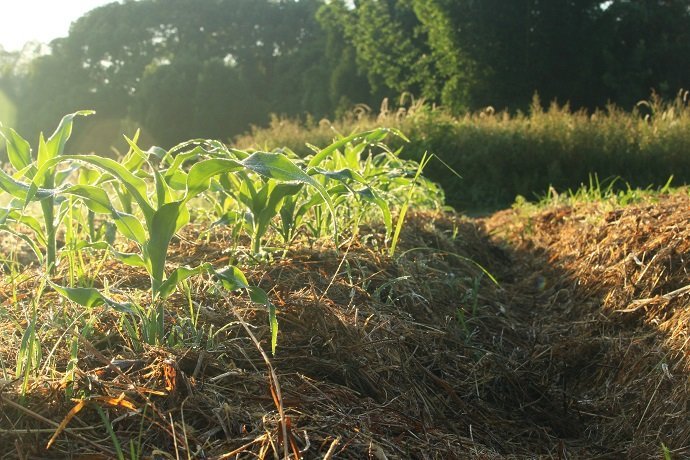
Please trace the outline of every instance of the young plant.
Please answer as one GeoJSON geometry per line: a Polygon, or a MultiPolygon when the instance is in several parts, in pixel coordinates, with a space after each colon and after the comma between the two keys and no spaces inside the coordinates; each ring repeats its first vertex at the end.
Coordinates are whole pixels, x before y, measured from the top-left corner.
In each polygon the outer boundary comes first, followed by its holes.
{"type": "MultiPolygon", "coordinates": [[[[68,170],[58,171],[54,165],[53,160],[62,156],[67,141],[71,135],[74,117],[85,116],[95,113],[93,111],[83,110],[64,116],[54,133],[45,141],[42,132],[39,138],[38,150],[35,159],[29,143],[11,128],[0,125],[0,134],[5,139],[9,161],[15,171],[12,176],[0,169],[0,187],[16,199],[5,213],[5,222],[11,221],[24,224],[35,233],[37,244],[44,246],[45,253],[43,259],[47,272],[54,273],[57,263],[56,233],[58,224],[62,217],[62,212],[56,213],[56,198],[52,190],[62,185],[72,171],[68,170]],[[30,224],[24,216],[13,211],[25,209],[31,201],[39,201],[42,210],[43,228],[30,224]],[[29,185],[22,181],[30,181],[37,189],[29,195],[29,185]],[[54,166],[44,167],[49,163],[54,166]]],[[[36,250],[37,245],[30,245],[36,250]]]]}
{"type": "Polygon", "coordinates": [[[221,187],[221,193],[229,196],[225,199],[240,204],[245,208],[244,214],[230,209],[223,214],[217,223],[229,224],[239,217],[242,225],[250,236],[252,254],[259,254],[262,250],[261,242],[269,228],[273,219],[281,210],[286,200],[298,194],[303,188],[304,183],[280,183],[273,179],[262,179],[254,180],[245,172],[240,172],[236,174],[225,174],[218,181],[221,187]]]}
{"type": "MultiPolygon", "coordinates": [[[[167,252],[173,235],[189,222],[188,204],[191,200],[208,189],[212,178],[221,174],[236,173],[241,177],[248,172],[260,175],[266,180],[278,183],[305,184],[315,188],[332,211],[333,204],[325,189],[316,181],[283,155],[274,153],[256,152],[241,159],[212,157],[199,160],[186,171],[180,167],[186,158],[197,156],[204,151],[194,150],[180,154],[180,162],[176,157],[168,170],[162,171],[151,167],[154,185],[150,192],[145,180],[132,172],[127,166],[114,160],[93,155],[62,155],[43,162],[34,177],[41,177],[61,163],[79,164],[98,169],[124,191],[122,196],[136,204],[143,220],[119,209],[113,204],[107,192],[101,187],[85,184],[77,184],[58,189],[41,189],[39,180],[34,180],[25,192],[27,202],[42,194],[78,197],[93,213],[108,215],[121,234],[136,244],[138,251],[133,253],[119,253],[106,242],[93,243],[93,247],[108,248],[122,263],[146,269],[151,281],[150,290],[153,310],[133,309],[131,305],[117,304],[93,288],[75,288],[55,287],[64,295],[76,302],[89,307],[104,303],[134,314],[145,320],[148,342],[161,343],[164,326],[164,300],[173,293],[179,283],[189,277],[203,273],[211,273],[219,279],[225,288],[232,290],[245,289],[253,301],[268,305],[272,335],[272,348],[276,349],[277,325],[274,308],[263,290],[249,285],[241,271],[234,266],[218,272],[209,263],[195,267],[176,267],[170,273],[166,273],[167,252]]],[[[132,143],[132,147],[141,158],[146,156],[132,143]]]]}

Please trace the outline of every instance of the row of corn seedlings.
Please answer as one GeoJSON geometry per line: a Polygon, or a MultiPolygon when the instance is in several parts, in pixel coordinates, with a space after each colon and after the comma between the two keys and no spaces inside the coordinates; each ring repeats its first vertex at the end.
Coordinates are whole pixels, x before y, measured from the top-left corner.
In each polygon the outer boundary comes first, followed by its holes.
{"type": "Polygon", "coordinates": [[[221,268],[206,263],[196,266],[169,266],[167,256],[173,236],[190,222],[190,207],[201,198],[211,203],[217,224],[231,225],[236,235],[242,232],[249,236],[253,255],[262,256],[267,239],[278,237],[287,245],[301,232],[315,238],[329,237],[337,242],[374,209],[379,213],[386,228],[386,241],[394,232],[391,205],[400,206],[416,188],[437,204],[442,201],[441,191],[429,182],[420,183],[417,164],[402,160],[382,143],[388,134],[403,136],[399,132],[382,128],[341,138],[324,149],[313,148],[314,154],[302,159],[289,151],[249,152],[229,148],[219,141],[194,140],[183,143],[167,151],[156,146],[144,152],[137,146],[137,136],[127,140],[131,149],[120,161],[95,155],[64,153],[76,117],[91,115],[93,111],[81,111],[65,116],[47,141],[41,134],[35,154],[28,142],[12,129],[0,126],[0,133],[6,141],[10,172],[0,170],[0,187],[10,198],[8,205],[0,210],[0,231],[10,232],[27,243],[36,254],[47,276],[46,284],[63,296],[88,309],[104,304],[121,313],[130,332],[145,343],[161,344],[165,335],[165,301],[187,278],[204,274],[213,276],[226,290],[245,290],[253,302],[267,306],[271,331],[271,347],[275,353],[278,328],[275,309],[264,290],[249,284],[243,272],[233,265],[221,268]],[[149,274],[148,303],[115,300],[105,289],[97,289],[83,282],[83,276],[70,277],[67,285],[50,279],[64,254],[77,259],[98,250],[123,264],[143,269],[149,274]],[[67,240],[63,250],[59,252],[56,238],[61,227],[67,240]]]}

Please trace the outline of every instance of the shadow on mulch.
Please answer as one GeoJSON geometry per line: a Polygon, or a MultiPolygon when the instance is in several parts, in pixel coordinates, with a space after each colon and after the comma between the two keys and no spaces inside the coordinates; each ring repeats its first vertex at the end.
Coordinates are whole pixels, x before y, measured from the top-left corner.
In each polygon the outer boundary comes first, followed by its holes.
{"type": "Polygon", "coordinates": [[[662,444],[668,448],[673,459],[690,456],[690,420],[688,416],[688,347],[690,304],[687,297],[690,265],[690,200],[685,192],[622,208],[613,208],[605,203],[556,206],[542,211],[508,210],[482,221],[482,228],[492,235],[491,239],[508,253],[512,262],[513,281],[503,285],[507,303],[520,314],[524,337],[529,335],[531,344],[526,357],[516,360],[515,372],[519,380],[540,389],[532,405],[528,400],[511,397],[502,399],[508,408],[512,404],[530,420],[541,420],[564,444],[564,451],[577,458],[662,458],[662,444]]]}
{"type": "MultiPolygon", "coordinates": [[[[396,259],[371,249],[382,238],[375,229],[366,230],[352,247],[336,251],[330,247],[290,250],[285,257],[247,271],[251,278],[267,290],[277,306],[280,331],[276,356],[269,358],[281,391],[280,405],[264,359],[242,325],[245,321],[265,350],[270,339],[265,312],[241,298],[217,296],[201,282],[195,291],[200,323],[217,333],[203,347],[151,348],[135,354],[122,337],[79,348],[79,386],[106,412],[123,447],[132,445],[145,456],[208,458],[271,458],[283,455],[283,427],[293,458],[399,459],[416,458],[659,458],[662,441],[678,457],[689,455],[690,425],[687,416],[688,363],[686,358],[688,310],[682,287],[687,284],[688,230],[688,197],[674,197],[660,203],[607,212],[594,206],[564,207],[537,212],[506,211],[481,220],[420,213],[409,217],[396,259]],[[136,409],[104,399],[122,397],[136,409]],[[496,287],[481,265],[500,282],[496,287]]],[[[114,450],[93,407],[84,409],[46,452],[43,447],[55,430],[20,409],[5,403],[0,409],[0,453],[22,452],[26,457],[108,455],[114,450]]],[[[74,405],[52,382],[36,382],[26,406],[35,414],[60,422],[74,405]]],[[[185,254],[213,262],[221,260],[226,241],[219,237],[196,249],[184,248],[185,254]]],[[[185,301],[178,295],[178,315],[172,310],[171,323],[181,329],[185,301]]],[[[3,393],[4,402],[18,400],[8,385],[3,393]]]]}

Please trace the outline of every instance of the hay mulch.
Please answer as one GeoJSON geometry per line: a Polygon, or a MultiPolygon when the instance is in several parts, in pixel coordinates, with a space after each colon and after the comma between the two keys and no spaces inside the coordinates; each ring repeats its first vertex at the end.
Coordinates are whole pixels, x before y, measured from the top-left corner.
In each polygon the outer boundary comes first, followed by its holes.
{"type": "Polygon", "coordinates": [[[649,197],[634,205],[619,207],[603,202],[573,205],[555,205],[538,212],[522,209],[502,211],[481,222],[484,229],[492,235],[492,241],[510,252],[517,271],[525,274],[505,289],[521,294],[513,297],[512,308],[520,310],[523,323],[533,337],[530,358],[523,367],[545,391],[544,397],[559,402],[560,414],[570,417],[571,434],[587,443],[587,451],[579,453],[581,458],[662,458],[662,445],[666,446],[673,458],[690,458],[690,414],[688,410],[690,309],[690,199],[686,189],[673,194],[649,197]]]}
{"type": "MultiPolygon", "coordinates": [[[[13,376],[17,351],[1,349],[0,458],[113,458],[118,452],[104,420],[111,426],[126,457],[159,458],[341,458],[345,459],[550,458],[647,458],[660,455],[662,441],[676,458],[690,455],[690,422],[688,418],[687,299],[690,201],[685,193],[612,211],[601,204],[554,207],[539,211],[509,210],[478,221],[451,215],[418,213],[410,217],[395,259],[382,255],[380,231],[366,229],[350,244],[337,249],[326,244],[291,248],[286,255],[245,269],[251,280],[266,289],[277,307],[280,330],[277,353],[271,357],[266,312],[239,295],[217,291],[210,280],[196,279],[189,288],[198,313],[197,336],[190,338],[189,301],[182,293],[172,297],[168,305],[170,329],[181,337],[174,345],[135,349],[114,312],[97,309],[98,327],[81,335],[71,398],[67,397],[65,376],[70,358],[67,344],[54,346],[57,337],[43,337],[44,357],[50,353],[51,369],[31,378],[25,399],[20,396],[21,381],[13,376]],[[497,287],[479,266],[489,271],[500,283],[497,287]]],[[[218,230],[207,239],[185,234],[173,249],[174,262],[227,264],[238,258],[227,235],[218,230]]],[[[100,275],[121,292],[140,290],[147,280],[112,263],[100,275]]],[[[51,293],[45,295],[52,311],[65,304],[51,293]]],[[[21,286],[30,295],[38,277],[29,277],[21,286]]],[[[15,334],[16,324],[3,320],[2,333],[15,334]]],[[[6,315],[14,295],[2,290],[6,315]]]]}

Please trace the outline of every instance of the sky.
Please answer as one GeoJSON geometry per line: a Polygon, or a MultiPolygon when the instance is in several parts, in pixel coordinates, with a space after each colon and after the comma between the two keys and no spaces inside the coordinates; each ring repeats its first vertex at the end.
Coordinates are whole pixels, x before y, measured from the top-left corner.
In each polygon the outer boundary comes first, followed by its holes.
{"type": "Polygon", "coordinates": [[[67,36],[71,23],[87,12],[103,4],[111,3],[116,0],[0,0],[0,45],[7,51],[19,51],[27,41],[36,41],[47,43],[56,38],[67,36]]]}

